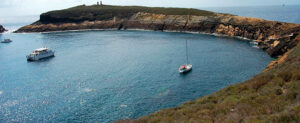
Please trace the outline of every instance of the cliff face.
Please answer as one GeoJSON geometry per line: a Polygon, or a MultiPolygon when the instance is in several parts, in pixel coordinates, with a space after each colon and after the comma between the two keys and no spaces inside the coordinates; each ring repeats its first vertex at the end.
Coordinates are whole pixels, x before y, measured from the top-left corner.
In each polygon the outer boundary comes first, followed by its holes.
{"type": "Polygon", "coordinates": [[[2,33],[7,30],[0,24],[0,33],[2,33]]]}
{"type": "Polygon", "coordinates": [[[298,24],[285,23],[281,22],[270,21],[254,18],[240,17],[231,15],[219,14],[214,14],[214,16],[180,15],[152,14],[154,13],[137,12],[139,13],[134,14],[129,17],[125,17],[121,18],[117,16],[107,20],[102,20],[75,22],[53,22],[55,19],[55,17],[47,16],[48,19],[52,21],[51,23],[47,22],[39,21],[33,24],[23,27],[15,32],[35,32],[58,31],[70,30],[89,29],[143,29],[161,31],[167,30],[170,31],[186,31],[204,33],[212,33],[225,35],[230,36],[236,36],[244,38],[252,39],[257,41],[259,47],[267,51],[269,55],[274,56],[282,55],[283,54],[296,45],[300,41],[295,38],[299,36],[300,30],[300,25],[298,24]]]}

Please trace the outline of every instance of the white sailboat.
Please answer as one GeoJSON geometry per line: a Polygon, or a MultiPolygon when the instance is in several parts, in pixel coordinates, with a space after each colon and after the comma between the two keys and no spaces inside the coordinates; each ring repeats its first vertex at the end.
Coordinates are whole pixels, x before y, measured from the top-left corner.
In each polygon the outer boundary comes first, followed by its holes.
{"type": "Polygon", "coordinates": [[[181,65],[178,70],[179,70],[179,73],[186,73],[192,70],[192,66],[193,65],[189,64],[188,49],[187,44],[187,39],[186,41],[186,59],[187,63],[185,65],[181,65]]]}

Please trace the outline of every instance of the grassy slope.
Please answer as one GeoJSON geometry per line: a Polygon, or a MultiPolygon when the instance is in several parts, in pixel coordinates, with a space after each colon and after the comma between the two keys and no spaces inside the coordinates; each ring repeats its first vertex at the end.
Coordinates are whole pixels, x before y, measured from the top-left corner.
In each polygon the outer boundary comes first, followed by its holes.
{"type": "Polygon", "coordinates": [[[209,16],[213,16],[216,14],[215,13],[207,11],[195,9],[179,8],[170,8],[154,7],[132,6],[115,6],[105,5],[99,6],[101,5],[86,6],[82,5],[67,9],[48,12],[41,15],[41,20],[42,22],[53,21],[62,21],[66,20],[75,21],[81,21],[88,20],[92,21],[97,20],[104,20],[111,19],[114,17],[124,18],[128,18],[132,16],[134,14],[138,12],[145,12],[158,14],[175,15],[188,15],[209,16]],[[56,19],[57,20],[52,20],[48,17],[55,17],[56,19]]]}
{"type": "Polygon", "coordinates": [[[165,109],[147,116],[140,118],[134,122],[175,122],[249,122],[289,122],[293,121],[300,122],[300,44],[296,47],[287,53],[282,58],[278,60],[279,63],[269,70],[262,73],[243,83],[230,86],[211,95],[188,102],[178,107],[169,109],[165,109]]]}

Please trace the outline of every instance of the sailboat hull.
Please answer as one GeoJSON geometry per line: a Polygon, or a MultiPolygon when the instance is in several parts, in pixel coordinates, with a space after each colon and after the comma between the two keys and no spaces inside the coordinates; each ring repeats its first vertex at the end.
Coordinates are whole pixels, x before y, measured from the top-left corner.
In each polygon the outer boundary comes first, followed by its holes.
{"type": "Polygon", "coordinates": [[[186,73],[192,70],[192,65],[185,65],[185,68],[179,68],[179,73],[186,73]]]}

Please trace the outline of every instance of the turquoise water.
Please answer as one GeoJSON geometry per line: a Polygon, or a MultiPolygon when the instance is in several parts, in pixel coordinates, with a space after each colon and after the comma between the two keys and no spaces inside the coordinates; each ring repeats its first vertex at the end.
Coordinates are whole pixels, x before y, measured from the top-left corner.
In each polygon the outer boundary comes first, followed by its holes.
{"type": "Polygon", "coordinates": [[[80,31],[76,32],[40,33],[20,34],[7,33],[0,35],[0,39],[7,38],[11,38],[14,42],[7,44],[0,44],[0,122],[109,122],[121,119],[132,118],[137,118],[162,109],[177,106],[185,102],[214,92],[229,85],[246,80],[261,72],[268,64],[272,59],[263,51],[254,47],[248,41],[229,38],[222,38],[209,35],[178,33],[143,31],[80,31]],[[37,62],[27,62],[25,57],[33,50],[42,46],[46,46],[56,51],[55,57],[37,62]],[[190,61],[193,65],[193,70],[189,73],[185,75],[180,75],[177,70],[179,66],[185,63],[185,42],[186,38],[189,42],[190,61]]]}

